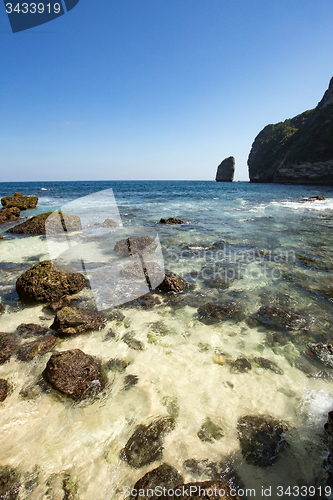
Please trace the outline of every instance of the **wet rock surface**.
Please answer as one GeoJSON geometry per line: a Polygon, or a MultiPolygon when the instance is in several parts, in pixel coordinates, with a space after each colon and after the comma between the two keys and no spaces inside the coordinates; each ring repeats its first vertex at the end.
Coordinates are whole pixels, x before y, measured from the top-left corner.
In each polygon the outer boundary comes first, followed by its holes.
{"type": "Polygon", "coordinates": [[[307,198],[304,198],[300,201],[324,201],[325,199],[326,198],[322,195],[314,195],[312,196],[311,196],[307,198]]]}
{"type": "Polygon", "coordinates": [[[53,215],[52,211],[34,216],[26,221],[7,230],[7,232],[10,233],[28,235],[46,235],[46,220],[48,219],[47,223],[48,229],[48,235],[51,231],[54,234],[62,234],[63,231],[69,232],[80,231],[82,228],[80,218],[77,216],[72,216],[59,212],[59,220],[55,220],[58,215],[53,215]]]}
{"type": "Polygon", "coordinates": [[[7,466],[0,466],[0,498],[6,500],[17,500],[21,487],[20,475],[14,468],[7,466]]]}
{"type": "Polygon", "coordinates": [[[0,378],[0,402],[2,402],[7,398],[9,387],[8,381],[5,379],[0,378]]]}
{"type": "Polygon", "coordinates": [[[6,208],[16,207],[22,210],[32,209],[36,208],[38,201],[38,197],[30,196],[23,196],[23,195],[19,193],[15,193],[15,195],[14,196],[10,196],[4,197],[1,199],[1,203],[5,209],[6,208]]]}
{"type": "Polygon", "coordinates": [[[56,312],[63,308],[67,306],[75,307],[79,304],[81,303],[81,299],[77,297],[73,296],[63,296],[58,300],[54,302],[52,302],[47,306],[54,312],[56,312]]]}
{"type": "Polygon", "coordinates": [[[125,360],[114,358],[107,361],[104,366],[105,369],[120,373],[125,371],[125,370],[129,364],[129,362],[125,360]]]}
{"type": "Polygon", "coordinates": [[[247,415],[240,418],[237,425],[238,437],[243,455],[247,463],[264,468],[272,465],[278,460],[280,453],[284,451],[288,445],[283,435],[288,429],[286,424],[270,416],[247,415]]]}
{"type": "Polygon", "coordinates": [[[157,305],[161,305],[161,301],[157,294],[149,293],[145,295],[123,305],[123,307],[127,308],[128,307],[140,307],[144,309],[149,309],[157,305]]]}
{"type": "MultiPolygon", "coordinates": [[[[180,484],[182,484],[184,479],[178,472],[175,468],[165,463],[163,463],[158,467],[148,472],[141,478],[135,483],[134,488],[138,492],[143,489],[146,493],[148,489],[153,490],[158,486],[163,487],[167,490],[173,489],[180,484]]],[[[141,495],[139,498],[143,500],[159,500],[161,497],[161,495],[156,495],[152,492],[145,495],[141,495]]],[[[139,495],[131,495],[131,500],[135,500],[139,495]]]]}
{"type": "Polygon", "coordinates": [[[231,373],[245,373],[251,370],[252,366],[248,359],[244,357],[243,357],[230,361],[228,359],[227,363],[229,364],[231,373]]]}
{"type": "Polygon", "coordinates": [[[31,323],[27,323],[29,324],[22,323],[17,327],[17,331],[20,337],[25,338],[29,338],[37,336],[38,337],[45,336],[50,334],[54,334],[54,332],[48,328],[42,326],[37,324],[31,323]]]}
{"type": "Polygon", "coordinates": [[[149,252],[153,252],[158,247],[154,239],[148,236],[133,236],[128,238],[120,240],[116,244],[114,248],[114,252],[123,257],[128,257],[134,255],[139,255],[143,253],[149,252]]]}
{"type": "Polygon", "coordinates": [[[240,305],[233,301],[227,301],[222,303],[208,303],[198,308],[198,317],[200,321],[207,324],[211,324],[216,322],[223,321],[229,319],[240,319],[240,305]]]}
{"type": "Polygon", "coordinates": [[[248,324],[251,326],[262,325],[268,328],[274,328],[282,330],[297,330],[305,327],[307,323],[306,318],[303,317],[300,312],[293,309],[288,309],[281,306],[262,306],[257,312],[248,319],[248,324]]]}
{"type": "Polygon", "coordinates": [[[0,224],[2,224],[6,222],[14,221],[18,219],[20,215],[20,209],[16,207],[12,207],[10,208],[3,208],[0,212],[0,224]]]}
{"type": "Polygon", "coordinates": [[[51,334],[48,334],[39,339],[32,342],[26,343],[20,347],[17,353],[17,357],[20,361],[24,361],[26,362],[31,360],[38,355],[41,355],[51,351],[54,346],[59,342],[59,338],[51,334]]]}
{"type": "Polygon", "coordinates": [[[158,285],[157,289],[162,292],[172,292],[179,293],[183,291],[185,287],[185,284],[183,279],[178,275],[174,273],[165,272],[165,277],[164,279],[160,285],[158,285]]]}
{"type": "Polygon", "coordinates": [[[58,335],[62,336],[75,335],[82,332],[90,330],[96,330],[104,328],[106,324],[106,319],[103,313],[80,308],[64,307],[57,312],[56,316],[51,328],[57,331],[58,335]]]}
{"type": "Polygon", "coordinates": [[[279,368],[279,366],[274,362],[265,358],[261,357],[254,357],[253,360],[255,364],[261,368],[272,371],[273,372],[280,375],[283,375],[283,370],[279,368]]]}
{"type": "Polygon", "coordinates": [[[172,417],[164,417],[158,419],[147,425],[140,424],[133,433],[127,442],[120,455],[122,459],[134,468],[139,468],[158,460],[162,460],[164,446],[163,439],[165,435],[175,428],[175,419],[172,417]]]}
{"type": "Polygon", "coordinates": [[[130,332],[128,332],[122,337],[122,341],[126,343],[128,346],[129,347],[134,350],[143,350],[144,347],[142,342],[134,338],[134,333],[130,332]]]}
{"type": "Polygon", "coordinates": [[[168,219],[161,218],[159,222],[163,224],[185,224],[185,222],[180,219],[172,217],[170,218],[166,218],[168,219]]]}
{"type": "Polygon", "coordinates": [[[82,274],[71,272],[69,268],[55,266],[49,261],[43,261],[29,269],[20,276],[16,283],[16,290],[20,298],[24,300],[42,303],[47,302],[52,302],[60,299],[62,296],[76,293],[83,289],[87,284],[85,277],[82,274]]]}
{"type": "Polygon", "coordinates": [[[214,442],[214,440],[218,440],[222,438],[224,434],[223,429],[219,426],[214,423],[210,418],[207,418],[203,423],[200,428],[200,429],[197,434],[200,440],[204,442],[214,442]]]}
{"type": "Polygon", "coordinates": [[[8,333],[0,333],[0,365],[5,363],[5,362],[10,360],[11,356],[16,352],[18,345],[18,341],[17,337],[12,334],[8,333]]]}
{"type": "Polygon", "coordinates": [[[322,363],[327,366],[333,368],[333,344],[323,344],[320,343],[316,344],[310,344],[309,347],[309,354],[317,359],[322,363]]]}
{"type": "Polygon", "coordinates": [[[73,349],[52,354],[43,373],[45,380],[55,389],[69,396],[74,400],[79,401],[95,395],[101,391],[105,386],[105,381],[102,373],[100,364],[91,356],[78,349],[73,349]]]}

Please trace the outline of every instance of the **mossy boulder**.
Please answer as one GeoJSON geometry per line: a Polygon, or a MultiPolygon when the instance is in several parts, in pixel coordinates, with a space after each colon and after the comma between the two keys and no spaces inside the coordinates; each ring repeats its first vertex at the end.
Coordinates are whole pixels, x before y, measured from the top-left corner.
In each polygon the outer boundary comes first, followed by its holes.
{"type": "Polygon", "coordinates": [[[8,196],[1,199],[1,204],[2,204],[4,208],[8,208],[15,207],[19,208],[19,210],[23,210],[32,209],[36,208],[38,201],[38,197],[30,196],[23,196],[23,195],[19,193],[15,193],[15,195],[13,196],[8,196]]]}
{"type": "Polygon", "coordinates": [[[80,217],[61,213],[49,212],[34,216],[26,221],[7,230],[7,232],[16,234],[37,235],[46,235],[46,220],[47,222],[47,226],[48,234],[61,234],[64,232],[62,231],[69,232],[81,231],[82,227],[80,217]]]}
{"type": "Polygon", "coordinates": [[[105,383],[100,364],[91,356],[78,349],[73,349],[52,354],[43,373],[45,380],[55,389],[77,401],[83,400],[97,394],[105,387],[105,383]]]}
{"type": "Polygon", "coordinates": [[[14,221],[18,219],[20,215],[20,209],[16,207],[10,207],[8,208],[3,208],[0,212],[0,224],[2,224],[6,222],[14,221]]]}
{"type": "Polygon", "coordinates": [[[51,261],[43,261],[29,269],[20,276],[16,283],[16,290],[20,299],[30,301],[41,303],[50,302],[58,300],[65,295],[77,293],[84,288],[87,284],[85,277],[81,273],[76,273],[66,267],[54,266],[51,261]]]}
{"type": "Polygon", "coordinates": [[[57,312],[54,322],[51,326],[51,328],[57,331],[58,335],[63,336],[68,336],[73,335],[90,330],[98,330],[105,327],[106,323],[106,319],[103,313],[86,309],[68,307],[64,307],[57,312]]]}

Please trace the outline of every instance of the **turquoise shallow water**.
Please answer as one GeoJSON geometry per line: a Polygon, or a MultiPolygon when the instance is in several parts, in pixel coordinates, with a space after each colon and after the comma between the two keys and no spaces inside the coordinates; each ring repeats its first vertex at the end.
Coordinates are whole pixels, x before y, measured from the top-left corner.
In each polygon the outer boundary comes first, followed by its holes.
{"type": "MultiPolygon", "coordinates": [[[[118,457],[120,451],[137,425],[167,414],[166,397],[178,408],[176,429],[166,437],[163,460],[177,468],[187,480],[199,479],[184,464],[186,460],[232,461],[244,485],[256,489],[258,498],[262,487],[273,487],[275,498],[278,485],[316,485],[326,483],[322,465],[327,448],[323,427],[327,412],[333,408],[333,369],[311,358],[308,344],[333,342],[333,253],[332,236],[333,214],[333,187],[326,187],[204,182],[120,182],[0,183],[1,197],[16,192],[39,196],[38,208],[21,214],[28,216],[54,210],[77,198],[112,188],[123,225],[157,232],[162,248],[165,268],[184,277],[189,287],[180,295],[163,297],[160,305],[145,310],[139,306],[121,307],[126,320],[121,324],[110,321],[105,330],[87,333],[63,341],[57,349],[64,350],[77,347],[105,362],[112,358],[126,359],[130,363],[124,374],[110,373],[106,391],[92,404],[74,404],[56,393],[41,391],[37,383],[50,355],[46,354],[27,364],[14,358],[0,366],[0,377],[11,381],[11,393],[4,403],[0,403],[1,449],[0,465],[12,465],[28,476],[38,478],[36,488],[21,493],[22,498],[46,498],[47,484],[52,475],[72,474],[78,482],[78,496],[81,500],[123,498],[122,487],[131,485],[159,462],[135,471],[118,457]],[[288,447],[274,465],[264,469],[247,463],[241,453],[236,429],[238,418],[247,415],[268,414],[288,423],[288,447]],[[229,302],[237,303],[240,315],[215,323],[202,321],[197,313],[202,304],[229,302]],[[198,437],[198,430],[207,417],[223,428],[223,438],[204,443],[198,437]],[[257,312],[272,306],[294,317],[295,323],[286,327],[267,317],[258,322],[257,312]],[[143,351],[135,351],[120,339],[129,331],[144,345],[143,351]],[[252,366],[248,371],[234,371],[232,361],[245,357],[252,366]],[[178,217],[187,223],[179,226],[159,225],[160,217],[178,217]],[[137,375],[138,383],[128,391],[123,390],[125,375],[137,375]],[[253,360],[259,356],[279,366],[278,373],[253,360]],[[318,194],[324,195],[325,201],[305,202],[301,199],[318,194]],[[106,338],[110,327],[116,330],[116,338],[106,338]]],[[[41,306],[29,307],[21,304],[15,292],[15,281],[24,270],[49,256],[44,236],[17,236],[4,232],[11,224],[0,227],[5,239],[0,242],[0,295],[6,311],[0,316],[1,331],[13,332],[19,324],[33,322],[48,326],[54,317],[41,306]]],[[[199,477],[207,480],[207,469],[199,477]]]]}

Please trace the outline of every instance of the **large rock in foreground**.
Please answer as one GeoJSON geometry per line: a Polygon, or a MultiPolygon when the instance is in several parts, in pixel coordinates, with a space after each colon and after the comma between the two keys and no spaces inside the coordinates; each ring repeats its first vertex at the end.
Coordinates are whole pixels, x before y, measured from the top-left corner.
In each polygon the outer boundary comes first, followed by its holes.
{"type": "Polygon", "coordinates": [[[47,382],[51,384],[53,388],[69,396],[76,401],[82,400],[95,395],[105,387],[105,381],[102,375],[101,367],[99,363],[95,361],[93,357],[78,349],[54,353],[49,360],[45,369],[43,375],[47,382]]]}
{"type": "Polygon", "coordinates": [[[29,269],[19,277],[16,283],[16,290],[20,299],[43,303],[59,300],[62,296],[76,293],[83,289],[87,284],[85,277],[81,273],[65,272],[62,269],[54,267],[51,261],[43,261],[29,269]]]}
{"type": "Polygon", "coordinates": [[[322,185],[333,185],[333,77],[323,98],[316,108],[305,112],[295,117],[276,124],[267,125],[256,137],[251,149],[248,160],[250,182],[284,183],[322,185]]]}
{"type": "Polygon", "coordinates": [[[49,212],[34,216],[26,221],[7,230],[7,232],[17,234],[42,235],[46,234],[45,224],[47,219],[49,218],[48,223],[48,232],[52,234],[61,234],[65,231],[68,232],[81,231],[82,229],[80,217],[61,213],[53,215],[53,212],[49,212]]]}
{"type": "Polygon", "coordinates": [[[60,336],[74,335],[89,330],[97,330],[105,327],[106,323],[106,317],[101,313],[85,309],[78,308],[64,307],[56,313],[56,316],[51,328],[57,331],[60,336]]]}
{"type": "Polygon", "coordinates": [[[286,449],[288,445],[282,434],[287,430],[287,425],[283,422],[278,421],[270,416],[265,416],[247,415],[239,419],[237,427],[240,444],[243,455],[247,463],[264,468],[274,464],[277,460],[281,452],[286,449]]]}
{"type": "Polygon", "coordinates": [[[131,436],[121,452],[121,458],[134,468],[140,468],[162,458],[164,446],[163,441],[164,435],[172,430],[175,425],[175,419],[172,417],[163,417],[165,418],[160,418],[147,425],[139,425],[131,436]]]}
{"type": "Polygon", "coordinates": [[[234,177],[235,163],[235,158],[232,156],[229,157],[224,159],[218,167],[215,180],[218,182],[232,182],[234,177]]]}
{"type": "Polygon", "coordinates": [[[20,210],[23,210],[32,209],[36,208],[38,201],[38,197],[28,196],[23,196],[23,195],[19,193],[15,193],[15,195],[2,198],[1,200],[1,204],[5,207],[7,208],[16,207],[20,210]]]}

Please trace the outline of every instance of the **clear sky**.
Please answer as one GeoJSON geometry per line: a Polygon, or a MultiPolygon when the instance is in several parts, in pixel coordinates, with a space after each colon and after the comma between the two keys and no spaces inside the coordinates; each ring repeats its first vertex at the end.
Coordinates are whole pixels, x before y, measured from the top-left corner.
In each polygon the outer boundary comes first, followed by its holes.
{"type": "Polygon", "coordinates": [[[316,106],[333,76],[333,2],[328,0],[80,0],[79,4],[67,14],[51,22],[24,32],[12,34],[4,6],[0,3],[0,164],[2,181],[56,180],[173,179],[214,180],[217,166],[224,158],[233,155],[236,160],[235,180],[248,180],[247,159],[254,138],[265,125],[284,120],[316,106]]]}

